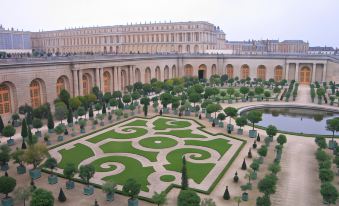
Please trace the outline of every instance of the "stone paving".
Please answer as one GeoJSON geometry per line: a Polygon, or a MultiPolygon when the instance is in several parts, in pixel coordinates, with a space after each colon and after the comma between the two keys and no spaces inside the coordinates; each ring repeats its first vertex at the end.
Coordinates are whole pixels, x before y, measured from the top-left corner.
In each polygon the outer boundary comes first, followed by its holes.
{"type": "MultiPolygon", "coordinates": [[[[158,116],[147,121],[147,134],[136,138],[126,139],[107,138],[97,143],[92,143],[87,140],[112,130],[122,134],[130,133],[134,132],[132,128],[146,128],[142,126],[125,126],[128,124],[138,119],[139,118],[134,118],[109,128],[77,140],[71,142],[50,150],[50,154],[60,163],[62,159],[62,156],[59,151],[64,149],[67,150],[71,149],[77,144],[82,144],[87,146],[94,152],[94,156],[84,160],[79,165],[89,164],[104,157],[117,156],[123,156],[132,158],[138,160],[145,167],[152,167],[156,171],[147,177],[150,185],[148,185],[149,192],[142,191],[139,195],[146,197],[151,197],[154,193],[163,191],[173,183],[180,185],[181,183],[181,173],[173,171],[166,170],[164,166],[170,164],[167,159],[168,154],[178,149],[187,148],[197,149],[208,152],[211,157],[203,159],[196,159],[202,155],[198,153],[185,153],[186,161],[199,164],[206,163],[212,163],[216,165],[213,168],[207,175],[202,182],[198,183],[191,179],[189,181],[190,187],[201,190],[207,191],[223,171],[225,167],[237,151],[241,145],[242,141],[228,137],[224,135],[211,135],[197,128],[201,126],[194,121],[181,119],[180,121],[185,121],[190,122],[191,126],[183,128],[168,128],[160,131],[163,132],[186,129],[184,130],[192,130],[194,134],[200,134],[207,138],[180,138],[172,135],[158,134],[159,130],[155,130],[153,123],[160,118],[165,118],[171,120],[165,123],[169,125],[173,125],[177,119],[166,117],[162,117],[158,116]],[[133,147],[140,150],[158,152],[157,158],[157,162],[152,162],[147,158],[137,154],[127,153],[104,153],[100,147],[110,142],[131,142],[133,147]],[[231,146],[222,157],[217,151],[211,148],[201,146],[189,145],[185,144],[185,141],[190,140],[207,141],[214,140],[217,139],[226,139],[231,146]],[[140,145],[138,141],[156,136],[166,137],[173,139],[178,142],[174,147],[158,149],[152,148],[146,148],[140,145]],[[172,182],[164,182],[159,179],[164,175],[172,175],[176,179],[172,182]],[[130,127],[129,131],[125,131],[123,130],[130,127]]],[[[105,172],[96,172],[91,182],[98,184],[104,184],[103,178],[121,173],[125,168],[123,164],[114,162],[106,162],[99,167],[106,168],[113,165],[117,167],[113,171],[105,172]]],[[[55,172],[62,173],[62,169],[58,168],[55,172]]],[[[118,185],[118,189],[122,190],[122,186],[118,185]]]]}

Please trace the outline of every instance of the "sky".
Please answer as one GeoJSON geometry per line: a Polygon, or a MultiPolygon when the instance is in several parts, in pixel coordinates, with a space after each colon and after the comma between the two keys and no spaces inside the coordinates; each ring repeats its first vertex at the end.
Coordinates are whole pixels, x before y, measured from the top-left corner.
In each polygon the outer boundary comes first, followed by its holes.
{"type": "Polygon", "coordinates": [[[300,39],[309,42],[311,46],[328,46],[339,47],[339,0],[9,0],[0,0],[0,23],[6,28],[13,28],[31,31],[64,29],[77,27],[121,25],[150,22],[207,21],[220,27],[226,34],[226,40],[273,39],[285,40],[292,39],[300,39]]]}

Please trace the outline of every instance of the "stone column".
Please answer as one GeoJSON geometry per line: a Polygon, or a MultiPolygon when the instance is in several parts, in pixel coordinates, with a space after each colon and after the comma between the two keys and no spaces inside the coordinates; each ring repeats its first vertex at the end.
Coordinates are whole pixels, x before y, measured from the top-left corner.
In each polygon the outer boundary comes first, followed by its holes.
{"type": "Polygon", "coordinates": [[[100,76],[100,89],[104,94],[104,77],[103,79],[104,68],[100,68],[99,72],[100,76]]]}
{"type": "Polygon", "coordinates": [[[76,96],[74,97],[79,96],[79,83],[78,74],[78,70],[72,70],[73,76],[73,95],[76,96]]]}
{"type": "Polygon", "coordinates": [[[117,73],[118,67],[114,67],[113,70],[113,76],[114,82],[113,80],[114,86],[114,91],[118,91],[118,80],[117,76],[118,74],[117,73]]]}
{"type": "Polygon", "coordinates": [[[120,91],[121,90],[120,79],[121,78],[120,75],[120,71],[119,67],[116,67],[116,72],[115,70],[116,78],[116,91],[120,91]]]}
{"type": "Polygon", "coordinates": [[[313,63],[312,74],[312,78],[311,82],[315,82],[316,68],[316,63],[313,63]]]}
{"type": "Polygon", "coordinates": [[[326,81],[327,69],[327,63],[324,63],[323,71],[322,80],[324,83],[326,81]]]}
{"type": "Polygon", "coordinates": [[[99,87],[100,90],[100,76],[99,78],[100,74],[100,68],[96,68],[95,71],[95,84],[98,88],[99,87]]]}
{"type": "Polygon", "coordinates": [[[109,68],[110,70],[109,69],[111,79],[109,80],[111,81],[110,84],[110,91],[113,92],[114,90],[114,72],[113,68],[109,68]]]}
{"type": "Polygon", "coordinates": [[[290,63],[287,63],[286,65],[285,78],[288,82],[289,79],[289,67],[290,63]]]}
{"type": "Polygon", "coordinates": [[[79,70],[79,92],[80,96],[81,96],[85,95],[83,93],[83,75],[82,70],[79,70]]]}
{"type": "Polygon", "coordinates": [[[132,86],[135,82],[135,75],[134,66],[130,66],[131,74],[131,80],[132,80],[131,84],[132,86]]]}
{"type": "Polygon", "coordinates": [[[295,81],[298,82],[299,80],[299,63],[296,63],[295,76],[295,81]]]}

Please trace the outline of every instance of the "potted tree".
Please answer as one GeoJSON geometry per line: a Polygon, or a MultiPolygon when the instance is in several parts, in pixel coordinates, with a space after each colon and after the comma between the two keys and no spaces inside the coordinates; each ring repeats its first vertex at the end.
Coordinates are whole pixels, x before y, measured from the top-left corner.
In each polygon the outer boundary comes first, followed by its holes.
{"type": "Polygon", "coordinates": [[[42,120],[41,122],[41,119],[37,118],[34,118],[32,124],[34,129],[35,127],[36,131],[35,134],[38,138],[39,137],[43,136],[41,135],[41,131],[38,130],[43,126],[42,120]]]}
{"type": "Polygon", "coordinates": [[[95,172],[95,169],[93,165],[89,164],[90,165],[81,165],[79,171],[79,177],[83,180],[86,185],[83,191],[83,194],[88,195],[92,195],[94,192],[94,188],[91,184],[90,186],[90,179],[94,176],[95,172]]]}
{"type": "Polygon", "coordinates": [[[241,116],[241,117],[236,118],[236,125],[240,127],[238,128],[237,133],[238,135],[242,135],[243,133],[243,129],[241,128],[247,124],[247,119],[245,117],[241,116]]]}
{"type": "Polygon", "coordinates": [[[32,196],[30,203],[31,206],[38,205],[40,205],[41,206],[43,202],[43,206],[53,206],[54,204],[54,198],[52,192],[46,190],[41,188],[39,188],[33,191],[32,196]]]}
{"type": "Polygon", "coordinates": [[[262,113],[258,111],[253,110],[249,112],[248,111],[247,117],[248,121],[250,121],[252,123],[253,127],[253,129],[249,131],[249,137],[251,138],[255,138],[257,136],[257,132],[258,131],[254,130],[254,124],[260,122],[262,119],[262,113]]]}
{"type": "Polygon", "coordinates": [[[260,155],[259,159],[259,163],[263,164],[261,163],[263,163],[263,158],[266,157],[268,150],[268,149],[266,145],[262,145],[261,148],[258,149],[258,154],[260,155]]]}
{"type": "Polygon", "coordinates": [[[48,150],[46,146],[42,144],[38,143],[37,144],[31,145],[25,152],[23,156],[23,160],[28,164],[32,164],[33,165],[33,169],[29,170],[30,177],[34,180],[40,178],[41,176],[41,171],[38,167],[44,158],[48,156],[48,150]]]}
{"type": "Polygon", "coordinates": [[[232,96],[235,92],[235,89],[231,87],[232,88],[228,88],[227,91],[228,96],[229,94],[228,103],[231,104],[232,104],[232,96]]]}
{"type": "Polygon", "coordinates": [[[318,104],[322,104],[322,98],[325,94],[326,92],[324,88],[317,88],[316,92],[318,97],[318,104]]]}
{"type": "Polygon", "coordinates": [[[24,164],[23,165],[23,160],[24,150],[17,148],[16,147],[16,151],[14,151],[11,155],[14,160],[15,163],[20,165],[17,168],[17,174],[22,175],[20,174],[25,174],[26,172],[26,168],[24,164]]]}
{"type": "Polygon", "coordinates": [[[266,99],[266,101],[269,101],[270,96],[271,98],[271,93],[269,91],[265,91],[264,94],[264,95],[266,99]]]}
{"type": "Polygon", "coordinates": [[[47,124],[48,128],[48,133],[53,133],[54,131],[54,123],[53,116],[51,112],[48,112],[48,120],[47,124]]]}
{"type": "Polygon", "coordinates": [[[123,186],[122,190],[125,195],[130,196],[130,199],[128,199],[128,206],[138,206],[138,201],[137,197],[140,192],[142,186],[133,179],[128,179],[124,185],[123,186]]]}
{"type": "Polygon", "coordinates": [[[231,124],[232,118],[236,117],[237,115],[238,110],[236,108],[232,107],[228,107],[224,109],[224,113],[225,113],[227,117],[229,117],[230,120],[228,124],[227,125],[227,130],[230,134],[230,131],[233,131],[234,130],[234,126],[231,124]]]}
{"type": "Polygon", "coordinates": [[[178,111],[177,110],[180,105],[179,97],[174,96],[172,99],[172,106],[173,114],[176,115],[178,114],[178,111]]]}
{"type": "Polygon", "coordinates": [[[122,115],[123,115],[123,111],[120,109],[116,109],[118,110],[115,110],[116,119],[117,121],[120,120],[122,115]]]}
{"type": "Polygon", "coordinates": [[[339,130],[339,118],[337,117],[338,118],[328,119],[326,122],[326,128],[327,130],[332,132],[332,140],[329,141],[329,143],[328,148],[330,149],[334,149],[336,141],[335,143],[334,139],[334,135],[336,131],[337,133],[339,130]]]}
{"type": "Polygon", "coordinates": [[[171,103],[172,101],[173,96],[169,93],[166,92],[160,95],[161,104],[163,105],[163,112],[164,114],[168,114],[168,110],[167,105],[171,103]]]}
{"type": "Polygon", "coordinates": [[[278,131],[276,127],[272,125],[270,125],[266,128],[266,132],[269,138],[270,142],[274,141],[273,140],[273,138],[277,133],[278,131]]]}
{"type": "Polygon", "coordinates": [[[242,86],[239,90],[242,95],[243,93],[242,102],[246,102],[246,95],[249,91],[249,88],[244,86],[242,86]]]}
{"type": "Polygon", "coordinates": [[[195,117],[198,117],[199,116],[200,106],[199,105],[195,105],[194,109],[195,107],[195,117]]]}
{"type": "Polygon", "coordinates": [[[96,118],[99,120],[100,120],[100,126],[104,126],[104,120],[103,122],[105,115],[103,114],[97,114],[96,118]]]}
{"type": "Polygon", "coordinates": [[[9,168],[8,162],[10,161],[11,156],[10,154],[11,150],[9,146],[7,145],[1,145],[0,148],[0,162],[1,170],[3,171],[7,171],[9,168]]]}
{"type": "Polygon", "coordinates": [[[72,182],[72,179],[78,171],[77,170],[76,166],[73,164],[70,163],[66,165],[63,171],[64,176],[68,179],[66,183],[66,189],[73,189],[75,185],[74,182],[73,180],[72,182]]]}
{"type": "Polygon", "coordinates": [[[224,122],[222,121],[226,119],[226,115],[223,113],[219,113],[217,117],[219,121],[219,127],[222,128],[224,127],[224,122]]]}
{"type": "Polygon", "coordinates": [[[259,170],[260,164],[259,160],[257,159],[253,160],[253,161],[250,166],[253,171],[251,174],[251,179],[256,180],[257,178],[257,171],[259,170]]]}
{"type": "Polygon", "coordinates": [[[52,185],[57,183],[58,181],[58,180],[57,176],[53,174],[53,171],[57,165],[57,162],[55,158],[49,157],[44,164],[45,167],[49,168],[51,173],[50,174],[48,177],[48,183],[52,185]]]}
{"type": "Polygon", "coordinates": [[[46,133],[44,136],[44,140],[46,144],[47,145],[51,145],[50,136],[46,133]]]}
{"type": "Polygon", "coordinates": [[[156,191],[152,197],[152,199],[156,205],[157,204],[159,206],[161,206],[167,203],[166,193],[164,192],[158,193],[156,191]]]}
{"type": "Polygon", "coordinates": [[[15,143],[14,139],[12,139],[12,136],[15,135],[16,129],[11,125],[7,125],[7,126],[3,128],[2,133],[2,135],[10,139],[7,140],[7,145],[10,146],[14,145],[15,143]]]}
{"type": "Polygon", "coordinates": [[[12,192],[14,189],[16,185],[16,180],[14,178],[7,176],[1,176],[0,179],[0,193],[5,194],[5,196],[2,200],[1,202],[3,206],[13,206],[13,200],[8,194],[12,192]]]}
{"type": "Polygon", "coordinates": [[[102,189],[106,194],[106,200],[110,202],[114,200],[114,196],[116,189],[116,184],[112,182],[108,181],[106,183],[102,185],[102,189]]]}
{"type": "Polygon", "coordinates": [[[250,102],[253,102],[253,98],[255,94],[254,91],[249,91],[248,93],[248,97],[250,102]]]}
{"type": "Polygon", "coordinates": [[[211,114],[214,113],[214,118],[211,117],[209,120],[210,122],[214,122],[215,123],[214,121],[216,121],[216,113],[222,109],[223,108],[219,105],[221,104],[217,104],[214,103],[210,104],[209,104],[206,109],[207,113],[211,114]]]}
{"type": "Polygon", "coordinates": [[[64,133],[64,126],[61,124],[58,125],[58,126],[54,128],[54,130],[58,136],[57,139],[60,143],[61,140],[62,142],[64,138],[62,134],[64,133]]]}
{"type": "Polygon", "coordinates": [[[13,126],[16,127],[22,126],[21,125],[20,118],[19,114],[15,113],[12,115],[13,126]]]}
{"type": "Polygon", "coordinates": [[[87,123],[84,119],[80,119],[79,122],[80,129],[80,133],[85,133],[86,131],[85,132],[85,127],[87,123]]]}

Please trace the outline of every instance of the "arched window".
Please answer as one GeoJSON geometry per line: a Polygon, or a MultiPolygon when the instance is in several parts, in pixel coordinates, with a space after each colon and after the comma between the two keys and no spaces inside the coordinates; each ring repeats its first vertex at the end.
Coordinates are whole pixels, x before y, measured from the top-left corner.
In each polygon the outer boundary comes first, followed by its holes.
{"type": "Polygon", "coordinates": [[[37,80],[33,80],[30,85],[30,92],[31,102],[32,108],[39,108],[37,107],[41,106],[41,88],[39,82],[37,80]]]}
{"type": "Polygon", "coordinates": [[[106,70],[103,74],[104,84],[104,93],[109,92],[111,92],[111,87],[110,89],[111,83],[111,77],[109,72],[107,71],[106,70]]]}
{"type": "Polygon", "coordinates": [[[5,114],[11,113],[11,101],[10,90],[8,86],[6,85],[0,85],[0,115],[5,114]]]}
{"type": "Polygon", "coordinates": [[[185,65],[184,72],[184,73],[186,77],[192,77],[193,75],[193,69],[192,65],[185,65]]]}
{"type": "Polygon", "coordinates": [[[88,95],[90,92],[90,80],[88,75],[83,75],[82,79],[83,83],[83,95],[88,95]]]}
{"type": "Polygon", "coordinates": [[[174,64],[172,67],[172,78],[175,78],[177,76],[176,71],[176,67],[174,64]]]}
{"type": "Polygon", "coordinates": [[[226,67],[226,73],[229,79],[233,78],[234,76],[234,70],[232,65],[228,64],[226,67]]]}
{"type": "Polygon", "coordinates": [[[300,71],[300,83],[303,84],[309,84],[311,80],[311,69],[308,67],[303,67],[300,71]]]}
{"type": "Polygon", "coordinates": [[[161,81],[161,75],[160,68],[158,67],[156,67],[155,72],[155,78],[159,81],[161,81]]]}
{"type": "Polygon", "coordinates": [[[248,78],[250,74],[249,67],[248,65],[243,65],[241,68],[241,79],[247,79],[248,78]]]}
{"type": "Polygon", "coordinates": [[[145,83],[150,83],[151,77],[151,71],[149,67],[147,67],[145,71],[145,83]]]}
{"type": "Polygon", "coordinates": [[[260,65],[257,69],[257,79],[266,80],[266,67],[264,65],[260,65]]]}
{"type": "Polygon", "coordinates": [[[135,73],[135,78],[136,82],[141,82],[141,76],[139,68],[136,68],[135,73]]]}
{"type": "Polygon", "coordinates": [[[274,74],[274,79],[276,82],[280,82],[283,78],[283,68],[281,66],[277,66],[275,69],[274,74]]]}
{"type": "Polygon", "coordinates": [[[169,79],[169,67],[167,66],[165,66],[164,71],[164,79],[167,80],[169,79]]]}
{"type": "Polygon", "coordinates": [[[216,65],[214,63],[212,66],[212,75],[216,75],[217,73],[216,65]]]}
{"type": "Polygon", "coordinates": [[[63,78],[61,77],[59,78],[58,78],[56,86],[57,95],[59,96],[61,91],[61,90],[66,89],[65,86],[65,82],[63,78]]]}

